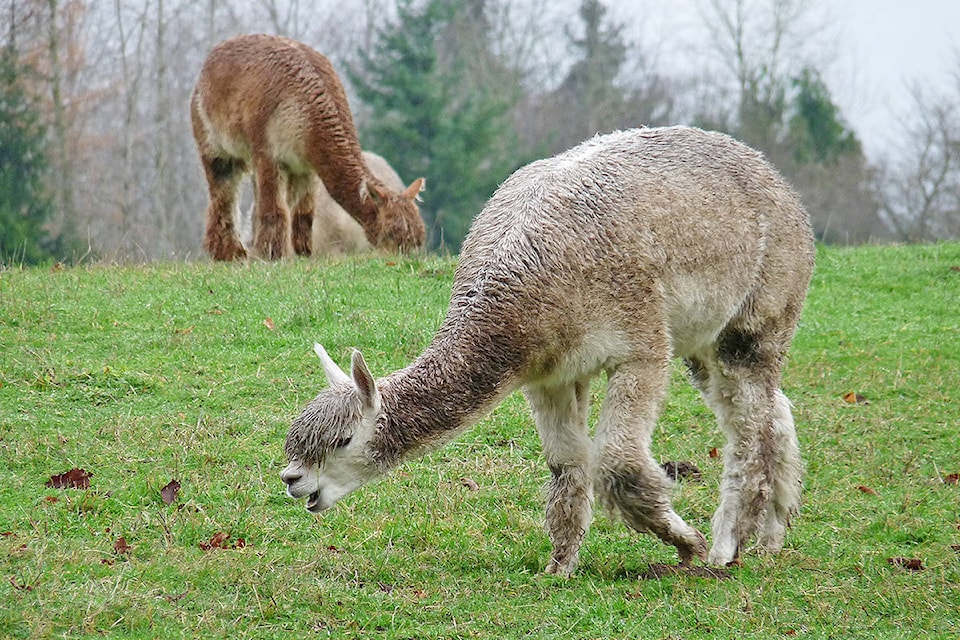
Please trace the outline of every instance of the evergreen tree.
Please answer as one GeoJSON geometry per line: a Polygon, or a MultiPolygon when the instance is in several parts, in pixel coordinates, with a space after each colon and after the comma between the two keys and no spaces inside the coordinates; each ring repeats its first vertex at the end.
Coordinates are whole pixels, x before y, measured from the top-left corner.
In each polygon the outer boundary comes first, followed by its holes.
{"type": "Polygon", "coordinates": [[[477,69],[489,70],[491,65],[477,64],[481,57],[493,58],[485,46],[484,21],[469,18],[483,15],[483,0],[428,0],[419,6],[412,0],[397,0],[397,21],[378,31],[373,51],[361,51],[359,68],[350,69],[350,78],[366,109],[357,117],[363,146],[384,156],[407,180],[420,176],[428,178],[421,208],[431,236],[431,245],[457,250],[473,218],[496,187],[518,165],[509,143],[517,137],[510,134],[509,100],[501,89],[501,79],[492,74],[480,74],[477,69]],[[472,25],[468,39],[463,31],[472,25]]]}
{"type": "Polygon", "coordinates": [[[805,68],[792,82],[796,94],[792,102],[792,115],[789,122],[790,136],[795,158],[800,163],[816,162],[822,164],[833,164],[842,156],[862,154],[861,144],[853,132],[841,120],[839,109],[833,102],[828,89],[817,71],[805,68]]]}
{"type": "Polygon", "coordinates": [[[43,226],[53,212],[51,202],[44,189],[43,180],[47,167],[45,151],[45,132],[35,103],[24,89],[23,82],[24,66],[20,64],[16,49],[9,43],[0,52],[0,262],[17,261],[28,264],[34,264],[51,257],[52,248],[43,226]]]}

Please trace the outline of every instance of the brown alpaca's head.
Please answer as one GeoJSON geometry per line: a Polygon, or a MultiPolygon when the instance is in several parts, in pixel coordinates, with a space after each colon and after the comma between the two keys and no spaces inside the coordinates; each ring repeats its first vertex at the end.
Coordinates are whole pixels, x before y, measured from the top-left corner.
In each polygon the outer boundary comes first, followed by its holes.
{"type": "Polygon", "coordinates": [[[425,226],[417,205],[418,196],[424,185],[424,178],[418,178],[404,191],[400,193],[392,192],[377,185],[370,185],[370,195],[377,210],[377,218],[376,237],[372,238],[372,244],[379,249],[391,252],[409,252],[421,249],[426,241],[425,226]]]}

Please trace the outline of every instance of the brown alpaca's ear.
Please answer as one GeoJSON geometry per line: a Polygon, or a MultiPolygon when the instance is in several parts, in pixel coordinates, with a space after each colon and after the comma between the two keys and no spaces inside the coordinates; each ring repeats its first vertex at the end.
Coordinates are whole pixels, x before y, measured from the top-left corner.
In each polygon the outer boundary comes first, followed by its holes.
{"type": "Polygon", "coordinates": [[[419,195],[425,186],[425,178],[422,177],[415,180],[405,191],[403,195],[406,199],[421,201],[419,195]]]}
{"type": "Polygon", "coordinates": [[[367,182],[365,181],[361,188],[361,196],[369,195],[378,206],[388,199],[389,193],[380,186],[371,182],[367,182]]]}

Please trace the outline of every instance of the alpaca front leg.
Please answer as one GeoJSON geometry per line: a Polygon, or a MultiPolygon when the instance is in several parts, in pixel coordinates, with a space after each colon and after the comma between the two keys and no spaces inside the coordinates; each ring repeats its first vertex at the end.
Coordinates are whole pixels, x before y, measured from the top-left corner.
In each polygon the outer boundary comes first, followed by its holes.
{"type": "Polygon", "coordinates": [[[589,378],[572,385],[559,387],[527,387],[524,391],[532,410],[551,474],[547,492],[545,528],[552,545],[551,557],[545,572],[568,577],[574,573],[579,561],[579,552],[592,518],[592,487],[590,469],[590,441],[588,436],[587,417],[589,409],[589,378]]]}
{"type": "Polygon", "coordinates": [[[655,423],[668,381],[669,361],[666,356],[662,362],[644,364],[636,363],[621,366],[609,375],[607,396],[602,407],[595,441],[596,489],[604,506],[610,511],[621,516],[628,526],[639,532],[650,531],[663,541],[676,547],[681,565],[689,565],[695,558],[705,560],[707,553],[706,539],[701,532],[690,526],[673,510],[669,496],[671,484],[664,471],[654,458],[650,449],[655,423]]]}
{"type": "Polygon", "coordinates": [[[552,476],[548,492],[545,526],[552,545],[551,559],[546,568],[547,573],[568,577],[574,573],[579,561],[579,552],[589,527],[592,516],[592,492],[589,471],[583,466],[567,466],[563,467],[551,467],[552,476]]]}
{"type": "Polygon", "coordinates": [[[312,255],[313,227],[316,205],[316,196],[320,181],[315,175],[292,175],[288,178],[287,199],[292,215],[292,238],[293,250],[298,255],[307,256],[312,255]]]}

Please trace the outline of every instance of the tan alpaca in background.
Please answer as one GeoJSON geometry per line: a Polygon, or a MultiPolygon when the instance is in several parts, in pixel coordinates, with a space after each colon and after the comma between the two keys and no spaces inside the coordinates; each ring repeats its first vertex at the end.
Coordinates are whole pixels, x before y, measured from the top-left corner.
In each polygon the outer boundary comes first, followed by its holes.
{"type": "Polygon", "coordinates": [[[315,185],[318,178],[331,196],[360,224],[370,245],[390,251],[419,249],[425,242],[425,228],[415,201],[424,181],[419,178],[403,191],[390,190],[365,165],[345,92],[329,60],[306,45],[275,35],[242,35],[214,46],[205,62],[191,98],[191,121],[210,192],[203,247],[216,260],[242,259],[247,254],[237,231],[238,186],[245,173],[254,172],[253,253],[270,260],[291,254],[310,255],[315,185]]]}
{"type": "Polygon", "coordinates": [[[319,512],[401,463],[450,440],[484,416],[512,392],[521,387],[531,407],[550,475],[545,526],[553,547],[546,571],[568,576],[576,569],[581,545],[590,525],[594,497],[635,531],[650,531],[677,549],[682,564],[697,558],[722,566],[738,559],[755,533],[761,550],[776,552],[783,546],[788,524],[800,507],[803,468],[789,402],[780,388],[782,363],[798,322],[812,272],[815,250],[809,219],[796,193],[760,154],[722,134],[681,127],[627,130],[592,139],[555,157],[531,163],[506,179],[475,219],[461,249],[446,317],[430,345],[410,366],[376,380],[357,350],[348,375],[317,345],[329,383],[290,426],[285,447],[289,463],[281,475],[290,497],[305,499],[308,511],[319,512]],[[670,482],[653,453],[653,431],[667,391],[673,357],[682,357],[726,439],[719,505],[712,519],[712,546],[671,507],[670,482]],[[608,384],[593,436],[588,424],[591,380],[604,372],[608,384]]]}

